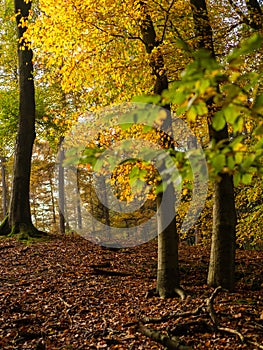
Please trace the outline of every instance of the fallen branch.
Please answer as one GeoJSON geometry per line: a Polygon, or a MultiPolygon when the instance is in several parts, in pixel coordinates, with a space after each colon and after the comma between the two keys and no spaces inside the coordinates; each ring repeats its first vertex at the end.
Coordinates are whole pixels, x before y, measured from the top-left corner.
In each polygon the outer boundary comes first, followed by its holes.
{"type": "Polygon", "coordinates": [[[214,330],[214,328],[204,320],[193,320],[183,323],[179,323],[174,326],[175,327],[170,330],[169,329],[169,334],[171,334],[174,336],[179,336],[197,332],[200,333],[204,333],[211,332],[211,334],[214,330]]]}
{"type": "Polygon", "coordinates": [[[226,327],[217,327],[218,332],[219,331],[228,333],[233,334],[238,336],[242,343],[245,343],[245,337],[239,332],[237,330],[226,327]]]}
{"type": "Polygon", "coordinates": [[[166,335],[161,333],[160,331],[152,329],[148,327],[146,327],[141,324],[139,324],[138,330],[143,334],[148,337],[157,342],[165,346],[169,350],[192,350],[192,348],[188,346],[183,345],[180,340],[179,338],[174,337],[170,337],[166,335]]]}
{"type": "Polygon", "coordinates": [[[140,320],[140,322],[144,324],[148,323],[152,323],[155,324],[164,322],[174,319],[182,317],[188,317],[193,316],[200,315],[204,308],[204,304],[202,304],[202,305],[198,307],[193,311],[188,311],[180,313],[176,313],[168,315],[158,318],[150,318],[146,317],[140,320]]]}
{"type": "Polygon", "coordinates": [[[258,347],[259,349],[263,349],[263,345],[260,345],[259,343],[248,340],[246,340],[246,342],[253,345],[254,346],[258,347]]]}

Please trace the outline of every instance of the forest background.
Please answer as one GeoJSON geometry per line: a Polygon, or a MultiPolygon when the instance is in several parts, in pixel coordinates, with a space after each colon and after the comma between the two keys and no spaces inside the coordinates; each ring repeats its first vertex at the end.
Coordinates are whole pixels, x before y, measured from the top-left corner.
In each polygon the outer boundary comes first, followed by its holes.
{"type": "MultiPolygon", "coordinates": [[[[215,93],[211,76],[226,73],[232,86],[226,85],[224,95],[228,88],[228,107],[224,114],[218,114],[215,122],[220,130],[227,120],[231,130],[231,156],[227,152],[227,157],[216,149],[207,151],[207,161],[212,179],[221,171],[234,175],[237,217],[237,243],[244,247],[262,247],[262,198],[261,171],[258,165],[259,151],[255,151],[255,144],[259,150],[262,145],[258,141],[262,136],[261,79],[262,63],[259,37],[252,36],[261,33],[262,21],[261,4],[256,2],[207,2],[207,8],[212,29],[215,57],[222,67],[210,67],[209,78],[195,76],[196,81],[203,79],[199,87],[192,87],[199,93],[199,97],[191,100],[193,92],[186,85],[178,88],[177,81],[182,81],[182,73],[193,59],[198,47],[200,38],[196,32],[192,9],[193,3],[185,1],[159,2],[127,2],[112,4],[106,1],[100,4],[74,1],[61,4],[41,1],[34,3],[29,16],[20,26],[28,27],[27,42],[34,50],[34,78],[36,89],[36,137],[33,154],[30,198],[33,222],[40,229],[56,232],[74,229],[78,208],[66,207],[68,221],[64,224],[59,217],[57,180],[58,176],[57,157],[60,143],[67,132],[83,113],[94,111],[109,105],[132,100],[135,96],[155,94],[153,90],[155,74],[152,63],[159,55],[163,61],[159,74],[167,75],[169,86],[168,93],[163,94],[164,102],[172,102],[172,109],[187,122],[204,148],[209,149],[209,135],[205,121],[208,111],[203,102],[215,93]],[[142,30],[143,16],[149,16],[155,30],[147,35],[155,35],[155,47],[149,47],[151,38],[145,38],[142,30]],[[244,44],[239,53],[233,53],[234,49],[240,47],[240,43],[251,37],[250,43],[244,44]]],[[[18,72],[16,50],[17,43],[13,5],[9,0],[1,3],[1,120],[2,218],[6,215],[11,191],[13,159],[18,120],[18,72]]],[[[212,222],[212,193],[210,189],[205,207],[196,225],[195,239],[205,244],[210,241],[212,222]]],[[[178,215],[180,224],[191,199],[191,187],[186,185],[183,194],[183,199],[178,215]]],[[[103,210],[91,189],[86,190],[95,216],[105,216],[103,210]]],[[[143,96],[139,101],[145,102],[158,101],[143,96]]],[[[111,217],[112,222],[120,220],[116,217],[111,217]]],[[[91,183],[85,183],[86,188],[91,187],[91,183]]]]}
{"type": "MultiPolygon", "coordinates": [[[[142,258],[148,265],[152,258],[158,261],[156,290],[147,290],[146,298],[152,298],[151,306],[157,295],[162,298],[180,295],[182,304],[188,300],[180,284],[177,235],[189,244],[197,244],[196,251],[202,252],[199,272],[196,276],[202,280],[202,293],[208,294],[204,287],[203,259],[207,260],[208,248],[211,244],[207,287],[218,287],[196,310],[184,315],[210,318],[211,326],[202,319],[197,325],[205,324],[205,332],[212,333],[221,332],[236,335],[243,345],[250,344],[260,348],[261,310],[253,307],[261,301],[246,302],[254,321],[245,328],[246,337],[234,329],[220,327],[212,305],[219,292],[233,291],[238,277],[237,264],[241,251],[235,260],[236,243],[241,249],[262,250],[262,160],[263,146],[262,102],[262,3],[256,0],[215,2],[199,0],[181,1],[152,1],[96,2],[72,0],[64,2],[15,0],[15,6],[8,0],[2,2],[0,21],[1,49],[0,67],[1,77],[0,99],[2,198],[0,235],[18,236],[24,241],[45,234],[41,231],[65,233],[79,231],[84,227],[96,243],[101,243],[104,233],[96,230],[96,220],[120,229],[119,242],[127,242],[133,246],[143,242],[131,242],[130,228],[144,224],[158,208],[157,225],[153,228],[154,236],[158,235],[158,258],[150,257],[157,241],[137,247],[137,259],[144,250],[149,258],[142,258]],[[146,144],[150,140],[165,149],[171,158],[164,162],[170,176],[160,184],[160,176],[150,161],[130,160],[117,164],[110,179],[116,197],[127,205],[136,196],[140,199],[140,190],[148,189],[146,204],[131,216],[111,210],[101,203],[94,189],[94,175],[100,154],[126,138],[142,138],[146,144]],[[136,114],[136,122],[116,126],[104,124],[106,111],[114,115],[118,109],[117,104],[123,108],[127,101],[160,105],[167,109],[158,113],[154,128],[148,128],[141,114],[136,114]],[[187,212],[191,209],[197,219],[198,206],[193,206],[198,180],[208,170],[210,180],[204,209],[193,227],[188,231],[181,229],[187,225],[187,212]],[[84,120],[88,130],[97,129],[93,139],[86,145],[81,157],[77,153],[79,148],[72,142],[73,152],[65,153],[65,137],[74,134],[74,127],[84,120]],[[175,216],[174,197],[165,209],[160,205],[163,196],[173,193],[172,180],[179,173],[182,180],[182,197],[175,216]],[[201,168],[198,177],[191,169],[191,157],[197,154],[197,140],[202,147],[206,160],[206,169],[201,168]],[[65,187],[71,183],[68,175],[73,165],[77,166],[78,184],[69,194],[65,187]],[[194,132],[197,138],[178,132],[177,116],[194,132]],[[86,221],[84,215],[83,205],[88,207],[93,219],[86,221]],[[167,214],[174,216],[172,222],[167,226],[165,220],[167,214]],[[178,172],[171,172],[175,165],[178,172]]],[[[23,331],[25,324],[34,325],[34,318],[21,317],[31,299],[23,295],[17,299],[17,289],[10,291],[17,283],[24,287],[23,277],[14,277],[18,270],[7,267],[14,264],[12,253],[16,254],[22,262],[18,269],[23,269],[44,246],[49,252],[53,245],[35,245],[35,251],[12,240],[1,241],[1,250],[8,252],[7,264],[2,265],[5,309],[1,310],[5,326],[1,329],[3,342],[10,338],[17,343],[40,338],[37,347],[52,342],[52,332],[46,328],[47,339],[42,339],[42,331],[36,334],[23,331]],[[24,263],[24,253],[31,255],[24,263]],[[20,324],[22,328],[18,330],[12,324],[20,324]],[[13,297],[15,305],[8,303],[13,297]],[[24,309],[16,303],[24,303],[24,309]]],[[[112,290],[120,292],[116,285],[117,279],[135,275],[112,269],[113,263],[105,262],[113,252],[118,263],[122,254],[134,254],[115,244],[113,250],[96,247],[86,240],[81,254],[100,263],[78,264],[79,269],[73,276],[85,275],[79,282],[91,287],[86,273],[97,277],[108,276],[103,282],[112,284],[112,290]]],[[[72,320],[81,315],[73,311],[72,290],[64,290],[58,293],[58,299],[66,308],[66,324],[58,331],[55,342],[73,341],[64,334],[75,327],[79,330],[81,324],[72,320]],[[68,296],[67,302],[62,298],[64,291],[68,296]]],[[[141,325],[150,319],[140,320],[127,324],[169,348],[179,348],[175,340],[141,325]]],[[[250,284],[238,281],[238,288],[249,289],[253,299],[262,286],[259,270],[254,272],[250,284]]],[[[130,339],[117,340],[111,337],[112,329],[106,327],[102,333],[103,347],[130,339]]],[[[81,241],[80,237],[63,235],[56,238],[67,247],[81,241]]],[[[26,293],[34,294],[42,287],[26,269],[32,279],[26,293]]],[[[245,251],[257,265],[263,267],[256,262],[261,253],[245,251]]],[[[179,315],[175,315],[157,319],[151,319],[150,323],[160,323],[179,315]]],[[[44,297],[53,316],[53,304],[49,301],[57,295],[52,290],[51,299],[44,297]]],[[[75,292],[83,303],[83,288],[76,287],[75,292]]],[[[48,274],[35,271],[45,284],[48,274]]],[[[68,265],[61,281],[70,280],[68,265]]],[[[243,312],[236,301],[236,309],[241,312],[231,318],[230,323],[243,312]]],[[[47,325],[51,320],[37,308],[47,325]]],[[[152,232],[146,231],[143,240],[152,238],[152,232]]],[[[55,251],[63,250],[54,238],[55,251]]],[[[91,316],[92,329],[97,327],[95,318],[91,316]]],[[[35,303],[42,294],[42,289],[31,302],[35,303]]],[[[95,341],[97,333],[92,330],[90,337],[95,341]]],[[[51,267],[63,268],[65,261],[51,267]]],[[[196,344],[195,339],[187,339],[187,344],[196,344]]],[[[105,297],[101,295],[93,299],[99,302],[105,297]]],[[[211,343],[204,335],[201,342],[211,343]]],[[[107,197],[102,200],[110,203],[113,198],[107,197]]],[[[142,283],[148,274],[142,273],[142,283]]],[[[128,284],[137,282],[127,278],[128,284]]],[[[151,271],[157,267],[147,265],[151,271]]],[[[85,344],[91,342],[84,336],[85,344]]],[[[185,267],[180,265],[181,275],[185,267]]],[[[95,312],[103,311],[99,306],[95,312]]],[[[120,308],[116,308],[121,319],[120,308]]],[[[54,283],[60,282],[56,276],[54,283]]]]}

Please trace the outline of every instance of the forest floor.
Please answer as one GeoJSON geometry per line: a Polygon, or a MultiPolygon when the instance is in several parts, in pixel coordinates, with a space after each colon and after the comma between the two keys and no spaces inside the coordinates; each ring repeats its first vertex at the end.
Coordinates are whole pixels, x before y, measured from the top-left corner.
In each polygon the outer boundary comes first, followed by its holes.
{"type": "Polygon", "coordinates": [[[181,284],[187,294],[186,298],[161,299],[148,292],[155,287],[157,256],[157,245],[155,240],[140,246],[113,251],[93,244],[81,237],[70,235],[66,236],[54,236],[50,241],[32,243],[28,245],[13,239],[0,239],[0,349],[34,349],[38,350],[61,349],[156,349],[166,349],[163,345],[143,334],[142,328],[160,330],[160,334],[175,335],[184,344],[195,349],[257,349],[262,347],[254,343],[263,344],[263,251],[237,251],[237,281],[235,293],[219,292],[213,301],[214,311],[218,319],[218,325],[226,330],[215,331],[212,326],[212,319],[205,309],[206,302],[211,296],[214,290],[206,285],[206,279],[209,257],[208,247],[180,245],[180,258],[181,284]],[[145,321],[146,317],[156,319],[139,327],[138,320],[145,321]],[[229,328],[237,331],[245,337],[243,344],[239,335],[230,333],[229,328]],[[198,307],[200,311],[192,314],[198,307]]]}

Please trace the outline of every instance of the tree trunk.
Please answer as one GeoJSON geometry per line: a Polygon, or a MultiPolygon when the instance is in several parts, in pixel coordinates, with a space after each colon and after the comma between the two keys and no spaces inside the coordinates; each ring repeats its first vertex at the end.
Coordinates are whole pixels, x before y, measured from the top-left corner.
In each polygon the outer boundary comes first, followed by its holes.
{"type": "MultiPolygon", "coordinates": [[[[175,201],[175,194],[173,184],[169,184],[163,194],[168,198],[168,207],[161,206],[162,195],[157,196],[157,207],[158,213],[157,218],[158,240],[158,255],[157,278],[157,292],[162,298],[175,296],[176,292],[179,288],[180,279],[179,277],[178,254],[178,234],[176,224],[175,201]],[[169,225],[166,225],[167,218],[173,218],[169,225]]],[[[147,7],[145,3],[141,1],[141,11],[142,15],[141,28],[142,39],[144,43],[147,53],[151,55],[151,65],[155,78],[154,93],[157,95],[161,95],[163,91],[168,88],[168,81],[165,69],[163,56],[161,51],[158,47],[160,43],[157,41],[154,26],[150,16],[147,11],[147,7]],[[158,48],[154,53],[152,52],[154,48],[158,48]]],[[[164,107],[168,110],[167,117],[163,122],[162,129],[164,131],[172,136],[172,120],[170,112],[170,105],[164,107]]]]}
{"type": "Polygon", "coordinates": [[[76,190],[77,204],[76,202],[77,209],[76,207],[77,211],[77,225],[78,229],[82,229],[82,220],[81,203],[80,199],[79,190],[77,186],[76,190]]]}
{"type": "MultiPolygon", "coordinates": [[[[208,285],[216,287],[219,286],[230,290],[234,290],[235,256],[235,234],[236,218],[234,192],[233,180],[231,175],[227,174],[219,174],[221,180],[215,183],[214,188],[213,226],[211,250],[208,277],[208,285]]],[[[212,57],[215,57],[212,35],[212,29],[210,24],[205,0],[190,0],[194,20],[197,39],[199,48],[205,48],[210,51],[212,57]]],[[[210,98],[207,102],[209,113],[208,123],[210,140],[214,140],[217,143],[223,140],[228,143],[228,130],[226,125],[222,130],[217,131],[213,129],[212,124],[214,109],[213,102],[210,98]]]]}
{"type": "Polygon", "coordinates": [[[52,214],[53,218],[52,223],[55,224],[56,224],[56,213],[55,204],[54,193],[53,186],[52,173],[50,173],[49,176],[49,182],[51,198],[52,208],[52,214]]]}
{"type": "Polygon", "coordinates": [[[65,158],[65,152],[63,147],[63,143],[64,137],[62,136],[60,137],[59,146],[59,155],[58,182],[58,186],[59,206],[59,229],[61,234],[65,234],[65,184],[64,169],[63,162],[65,158]]]}
{"type": "Polygon", "coordinates": [[[16,144],[12,187],[8,221],[5,221],[5,226],[1,225],[6,233],[11,232],[11,234],[20,233],[25,238],[39,233],[32,223],[30,208],[30,182],[31,162],[32,150],[35,137],[35,99],[33,75],[32,50],[27,47],[24,42],[23,35],[26,30],[25,26],[21,25],[21,19],[26,20],[29,14],[31,7],[31,1],[27,2],[20,0],[14,0],[18,38],[18,53],[19,75],[19,92],[20,96],[19,113],[19,120],[16,144]]]}
{"type": "Polygon", "coordinates": [[[221,286],[230,290],[234,290],[235,252],[235,219],[234,194],[232,178],[227,174],[221,174],[221,181],[215,183],[214,190],[213,226],[212,242],[210,259],[208,277],[208,285],[216,287],[221,286]]]}
{"type": "MultiPolygon", "coordinates": [[[[176,290],[179,288],[180,282],[179,274],[178,255],[178,236],[176,226],[174,204],[175,206],[174,191],[173,185],[169,185],[166,190],[166,196],[167,193],[171,196],[169,206],[168,206],[162,210],[159,210],[157,217],[158,237],[158,255],[157,278],[157,291],[162,298],[168,297],[172,297],[176,294],[176,290]],[[170,224],[166,228],[166,218],[170,216],[170,215],[174,217],[170,224]]],[[[161,199],[159,194],[157,200],[157,209],[160,209],[161,203],[161,199]]]]}
{"type": "Polygon", "coordinates": [[[1,169],[2,187],[2,206],[3,216],[5,217],[7,214],[7,193],[8,191],[6,181],[6,168],[5,161],[6,161],[5,157],[1,157],[1,169]]]}

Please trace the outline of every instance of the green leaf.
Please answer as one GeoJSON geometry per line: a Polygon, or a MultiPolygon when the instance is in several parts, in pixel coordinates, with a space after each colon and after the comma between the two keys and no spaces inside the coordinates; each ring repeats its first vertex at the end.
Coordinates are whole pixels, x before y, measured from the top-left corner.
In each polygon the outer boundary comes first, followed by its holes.
{"type": "Polygon", "coordinates": [[[137,179],[139,176],[140,170],[137,166],[133,166],[132,170],[131,171],[129,177],[130,175],[130,179],[135,178],[137,179]]]}
{"type": "Polygon", "coordinates": [[[236,188],[239,184],[241,180],[241,174],[238,172],[234,174],[233,179],[234,185],[236,188]]]}
{"type": "Polygon", "coordinates": [[[244,120],[242,116],[239,116],[234,123],[233,128],[234,132],[242,132],[244,123],[244,120]]]}
{"type": "Polygon", "coordinates": [[[252,182],[253,175],[248,173],[244,174],[242,174],[241,180],[243,184],[248,185],[252,182]]]}
{"type": "Polygon", "coordinates": [[[228,105],[223,111],[225,118],[226,121],[232,125],[235,123],[237,118],[238,118],[240,113],[239,109],[232,105],[228,105]]]}
{"type": "Polygon", "coordinates": [[[161,97],[160,95],[152,95],[154,96],[148,95],[140,95],[142,96],[137,96],[132,99],[132,102],[138,102],[148,104],[156,104],[156,105],[160,103],[161,97]]]}
{"type": "Polygon", "coordinates": [[[205,92],[210,85],[210,80],[206,79],[203,79],[197,82],[199,83],[198,89],[201,94],[205,93],[205,92]]]}
{"type": "Polygon", "coordinates": [[[193,121],[193,122],[195,121],[197,116],[197,112],[195,106],[191,106],[189,110],[187,112],[187,118],[189,121],[193,121]]]}
{"type": "Polygon", "coordinates": [[[242,167],[245,169],[249,168],[253,163],[255,159],[255,155],[253,154],[251,154],[245,158],[242,164],[242,167]]]}
{"type": "Polygon", "coordinates": [[[147,174],[147,170],[143,169],[140,169],[139,175],[139,179],[144,182],[145,180],[145,178],[147,174]]]}
{"type": "Polygon", "coordinates": [[[162,182],[162,183],[156,186],[155,191],[155,192],[157,195],[164,192],[165,191],[167,187],[167,183],[166,182],[162,182]]]}
{"type": "Polygon", "coordinates": [[[146,133],[153,130],[153,127],[148,125],[144,125],[143,128],[143,133],[146,133]]]}
{"type": "Polygon", "coordinates": [[[200,102],[196,105],[195,106],[198,116],[199,115],[201,116],[206,114],[208,113],[208,109],[206,103],[202,102],[200,102]]]}
{"type": "Polygon", "coordinates": [[[243,153],[241,152],[237,152],[235,155],[235,160],[237,164],[241,164],[243,160],[243,153]]]}
{"type": "Polygon", "coordinates": [[[121,123],[120,126],[123,131],[124,131],[130,128],[131,126],[132,128],[133,123],[121,123]]]}
{"type": "Polygon", "coordinates": [[[263,114],[263,94],[262,94],[258,96],[257,96],[253,107],[253,111],[260,114],[263,114]]]}
{"type": "Polygon", "coordinates": [[[238,135],[238,136],[234,138],[234,139],[229,145],[230,148],[234,150],[238,148],[238,146],[242,141],[244,137],[242,135],[238,135]]]}
{"type": "Polygon", "coordinates": [[[187,98],[188,94],[180,89],[175,88],[171,87],[169,90],[165,90],[162,94],[162,97],[175,104],[179,105],[183,103],[187,98]]]}
{"type": "Polygon", "coordinates": [[[221,154],[219,154],[215,156],[212,159],[212,163],[214,168],[216,172],[221,172],[224,167],[226,162],[225,161],[225,155],[221,154]]]}
{"type": "Polygon", "coordinates": [[[236,164],[235,161],[235,160],[233,156],[229,156],[226,158],[227,162],[227,167],[231,170],[233,170],[234,169],[236,164]]]}
{"type": "MultiPolygon", "coordinates": [[[[92,159],[92,160],[94,164],[95,167],[96,165],[96,169],[97,171],[102,169],[105,164],[105,160],[100,158],[96,159],[92,159]]],[[[93,165],[92,163],[89,164],[93,165]]]]}
{"type": "Polygon", "coordinates": [[[233,50],[233,51],[228,57],[228,62],[235,65],[240,63],[240,56],[249,54],[255,50],[260,49],[263,43],[263,37],[257,33],[253,35],[248,39],[242,42],[239,48],[233,50]]]}
{"type": "Polygon", "coordinates": [[[259,125],[254,131],[254,134],[257,135],[263,135],[263,124],[259,125]]]}
{"type": "Polygon", "coordinates": [[[223,111],[218,111],[218,113],[217,111],[213,117],[212,122],[212,124],[213,128],[217,131],[222,130],[225,126],[226,123],[223,111]]]}

